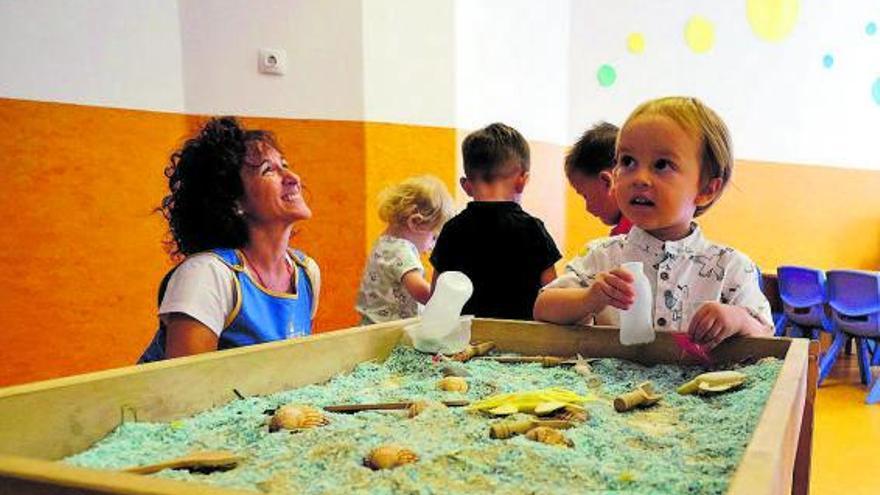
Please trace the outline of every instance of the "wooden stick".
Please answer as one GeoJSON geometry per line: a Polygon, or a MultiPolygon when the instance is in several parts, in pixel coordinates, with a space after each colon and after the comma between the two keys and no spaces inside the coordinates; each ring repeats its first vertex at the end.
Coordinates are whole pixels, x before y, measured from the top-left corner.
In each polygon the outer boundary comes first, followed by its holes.
{"type": "MultiPolygon", "coordinates": [[[[323,409],[329,412],[342,413],[354,413],[369,410],[400,410],[409,408],[414,402],[395,402],[393,403],[354,404],[325,406],[323,409]]],[[[464,400],[442,401],[442,403],[448,407],[460,407],[468,405],[470,401],[464,400]]]]}
{"type": "Polygon", "coordinates": [[[546,367],[551,367],[563,364],[574,364],[574,362],[569,363],[561,357],[551,356],[481,356],[474,359],[490,360],[502,363],[539,363],[546,367]]]}
{"type": "Polygon", "coordinates": [[[122,471],[135,474],[151,474],[166,469],[217,468],[219,469],[235,467],[242,458],[234,453],[225,451],[205,451],[201,452],[196,452],[180,457],[149,465],[127,468],[122,471]]]}

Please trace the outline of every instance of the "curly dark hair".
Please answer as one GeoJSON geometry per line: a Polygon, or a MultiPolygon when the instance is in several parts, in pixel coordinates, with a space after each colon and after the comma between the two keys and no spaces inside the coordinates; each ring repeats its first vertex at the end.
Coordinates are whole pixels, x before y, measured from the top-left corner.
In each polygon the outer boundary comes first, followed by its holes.
{"type": "Polygon", "coordinates": [[[220,117],[209,120],[195,137],[188,139],[182,147],[171,155],[169,164],[165,169],[170,191],[157,210],[161,212],[168,222],[169,228],[166,246],[172,257],[176,259],[198,252],[218,248],[241,248],[248,242],[248,229],[237,203],[244,193],[240,172],[250,153],[264,145],[279,149],[274,137],[269,131],[244,129],[234,117],[220,117]]]}

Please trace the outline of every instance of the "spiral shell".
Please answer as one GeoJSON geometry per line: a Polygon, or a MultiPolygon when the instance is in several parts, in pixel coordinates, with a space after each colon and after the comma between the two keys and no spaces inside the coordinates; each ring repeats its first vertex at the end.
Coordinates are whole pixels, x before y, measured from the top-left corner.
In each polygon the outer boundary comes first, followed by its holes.
{"type": "Polygon", "coordinates": [[[457,392],[466,393],[468,390],[468,383],[465,379],[461,377],[450,376],[442,379],[438,381],[438,386],[441,390],[453,392],[457,392]]]}
{"type": "Polygon", "coordinates": [[[446,409],[446,405],[440,402],[432,401],[417,401],[410,404],[410,405],[407,409],[409,418],[413,418],[417,416],[426,410],[430,408],[446,409]]]}
{"type": "Polygon", "coordinates": [[[497,439],[505,439],[528,432],[535,427],[535,422],[530,419],[515,421],[503,421],[490,425],[490,438],[497,439]]]}
{"type": "Polygon", "coordinates": [[[525,435],[525,437],[531,440],[547,444],[569,447],[573,447],[574,443],[558,430],[544,426],[538,426],[528,431],[525,435]]]}
{"type": "Polygon", "coordinates": [[[329,421],[319,410],[311,406],[294,404],[288,404],[277,409],[269,422],[269,431],[274,432],[280,429],[292,430],[317,427],[326,425],[329,421]]]}
{"type": "Polygon", "coordinates": [[[371,450],[364,459],[364,465],[374,470],[385,469],[391,469],[400,466],[418,461],[419,459],[417,454],[411,450],[397,445],[389,444],[377,447],[371,450]]]}

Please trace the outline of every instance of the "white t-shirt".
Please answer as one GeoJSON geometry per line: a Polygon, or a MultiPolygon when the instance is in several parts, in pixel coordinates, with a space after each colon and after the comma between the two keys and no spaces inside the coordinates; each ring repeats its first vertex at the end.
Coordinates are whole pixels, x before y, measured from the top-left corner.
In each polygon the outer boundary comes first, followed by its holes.
{"type": "MultiPolygon", "coordinates": [[[[544,288],[590,287],[597,274],[620,266],[623,262],[642,261],[654,296],[653,319],[655,327],[675,331],[686,331],[690,320],[701,302],[716,301],[745,308],[762,323],[769,326],[772,319],[770,304],[760,290],[757,267],[747,256],[731,248],[709,242],[703,236],[700,227],[693,223],[694,229],[690,235],[678,241],[660,241],[635,225],[628,234],[599,239],[588,243],[584,253],[568,263],[563,274],[544,288]]],[[[595,324],[619,326],[619,311],[609,306],[595,315],[595,324]]]]}
{"type": "Polygon", "coordinates": [[[403,276],[410,271],[417,270],[424,276],[424,269],[416,246],[408,240],[382,234],[376,241],[364,272],[358,293],[356,309],[364,318],[365,322],[372,323],[389,321],[416,316],[419,312],[419,304],[406,289],[402,283],[403,276]]]}
{"type": "MultiPolygon", "coordinates": [[[[236,280],[234,271],[213,253],[198,253],[187,257],[170,277],[165,293],[159,308],[159,316],[166,322],[163,316],[173,313],[183,313],[195,319],[213,331],[218,337],[227,325],[227,319],[235,307],[236,280]]],[[[317,303],[317,296],[313,296],[313,316],[317,303]]],[[[294,261],[286,254],[286,261],[292,266],[294,261]]],[[[249,267],[245,264],[245,271],[250,274],[249,267]]],[[[317,286],[317,282],[312,280],[313,288],[317,286]]],[[[310,258],[306,261],[313,263],[310,258]]]]}

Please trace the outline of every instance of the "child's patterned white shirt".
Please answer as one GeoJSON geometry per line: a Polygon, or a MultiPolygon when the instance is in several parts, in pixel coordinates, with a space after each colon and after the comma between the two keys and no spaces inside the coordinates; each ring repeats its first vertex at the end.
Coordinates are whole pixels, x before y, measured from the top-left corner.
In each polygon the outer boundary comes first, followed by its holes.
{"type": "Polygon", "coordinates": [[[402,277],[410,271],[417,270],[424,276],[424,269],[416,246],[410,240],[381,234],[374,245],[365,269],[358,293],[356,309],[362,316],[362,323],[373,323],[389,321],[417,316],[419,310],[419,305],[402,284],[402,277]]]}
{"type": "MultiPolygon", "coordinates": [[[[590,287],[598,273],[619,267],[624,262],[643,261],[645,275],[650,283],[654,301],[652,312],[655,328],[676,331],[686,331],[691,318],[701,302],[716,301],[745,308],[754,317],[768,327],[773,324],[770,305],[760,288],[758,267],[745,255],[729,247],[712,243],[705,239],[699,226],[694,223],[692,233],[679,241],[661,241],[635,225],[628,234],[594,240],[587,245],[583,253],[568,263],[563,274],[544,288],[590,287]]],[[[594,324],[619,326],[619,311],[609,306],[595,315],[594,324]]]]}

